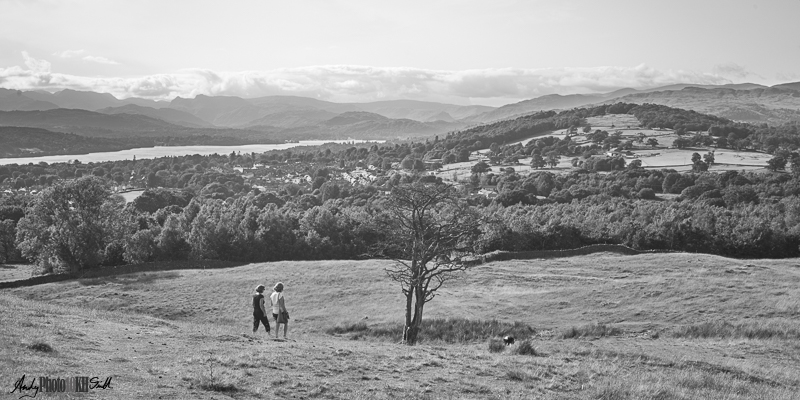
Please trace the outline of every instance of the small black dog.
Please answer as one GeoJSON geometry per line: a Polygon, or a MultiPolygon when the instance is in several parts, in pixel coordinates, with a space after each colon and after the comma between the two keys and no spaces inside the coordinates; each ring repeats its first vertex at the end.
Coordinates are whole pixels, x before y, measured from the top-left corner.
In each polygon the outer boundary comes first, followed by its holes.
{"type": "Polygon", "coordinates": [[[503,339],[504,344],[507,346],[514,344],[515,340],[514,337],[510,336],[504,336],[503,339]]]}

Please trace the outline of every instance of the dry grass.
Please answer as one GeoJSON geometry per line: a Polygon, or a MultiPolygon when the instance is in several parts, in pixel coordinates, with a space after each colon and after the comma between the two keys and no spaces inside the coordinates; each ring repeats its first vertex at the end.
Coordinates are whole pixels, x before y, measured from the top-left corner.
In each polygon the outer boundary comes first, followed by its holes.
{"type": "Polygon", "coordinates": [[[488,342],[488,348],[491,353],[499,353],[504,351],[506,347],[507,347],[502,339],[496,338],[491,338],[488,342]]]}
{"type": "Polygon", "coordinates": [[[0,264],[0,282],[26,279],[38,275],[38,269],[35,265],[29,264],[0,264]]]}
{"type": "Polygon", "coordinates": [[[622,332],[620,329],[600,323],[593,323],[577,327],[573,326],[561,332],[560,338],[564,339],[585,338],[583,337],[595,338],[618,335],[622,332]]]}
{"type": "Polygon", "coordinates": [[[795,321],[784,320],[776,321],[749,321],[732,323],[724,320],[715,320],[676,328],[673,334],[674,337],[685,338],[707,338],[730,339],[772,339],[795,340],[800,339],[800,324],[795,321]]]}
{"type": "Polygon", "coordinates": [[[536,350],[530,341],[525,340],[518,344],[513,353],[520,355],[535,356],[541,356],[541,354],[536,350]]]}
{"type": "Polygon", "coordinates": [[[396,325],[403,319],[401,292],[383,277],[384,261],[340,261],[258,264],[226,269],[170,271],[48,284],[0,292],[0,337],[0,376],[8,386],[21,376],[113,375],[114,391],[94,395],[118,398],[298,398],[367,399],[413,398],[582,399],[793,399],[800,390],[800,345],[796,344],[800,306],[800,264],[797,260],[737,260],[694,254],[626,256],[600,254],[566,259],[497,262],[476,267],[462,279],[452,282],[426,309],[426,319],[442,321],[436,331],[447,332],[446,325],[463,325],[452,332],[474,329],[476,339],[463,341],[431,340],[410,348],[390,340],[349,340],[351,335],[396,325]],[[287,341],[251,334],[250,293],[257,283],[270,285],[280,278],[287,286],[287,306],[293,316],[287,341]],[[532,327],[528,336],[513,334],[520,341],[507,349],[498,338],[505,327],[512,327],[532,327]],[[560,340],[560,333],[575,326],[580,335],[574,339],[560,340]],[[486,339],[498,341],[503,351],[493,353],[486,339]],[[35,350],[41,343],[51,346],[52,353],[35,350]],[[480,331],[494,322],[503,329],[480,331]]]}

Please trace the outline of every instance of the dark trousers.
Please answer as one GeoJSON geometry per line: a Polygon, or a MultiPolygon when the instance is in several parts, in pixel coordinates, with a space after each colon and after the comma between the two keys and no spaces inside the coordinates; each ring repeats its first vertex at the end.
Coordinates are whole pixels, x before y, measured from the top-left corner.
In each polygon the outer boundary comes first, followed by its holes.
{"type": "Polygon", "coordinates": [[[253,316],[253,332],[257,331],[259,326],[259,322],[263,324],[267,332],[270,332],[270,326],[268,318],[263,314],[259,313],[254,313],[253,316]]]}

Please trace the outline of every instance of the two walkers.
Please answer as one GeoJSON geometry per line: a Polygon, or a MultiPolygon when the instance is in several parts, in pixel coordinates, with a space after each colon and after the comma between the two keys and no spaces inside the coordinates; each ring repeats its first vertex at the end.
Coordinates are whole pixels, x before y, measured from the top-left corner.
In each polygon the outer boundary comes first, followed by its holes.
{"type": "MultiPolygon", "coordinates": [[[[289,316],[285,306],[285,302],[283,294],[284,285],[279,281],[273,289],[273,293],[270,296],[271,311],[276,325],[276,340],[279,336],[280,330],[280,325],[284,324],[284,339],[287,339],[288,323],[289,316]]],[[[253,318],[254,316],[253,329],[254,334],[258,330],[259,324],[263,324],[268,334],[271,330],[269,322],[267,310],[265,304],[265,298],[263,294],[265,287],[264,285],[258,285],[255,290],[256,292],[253,296],[253,318]]]]}

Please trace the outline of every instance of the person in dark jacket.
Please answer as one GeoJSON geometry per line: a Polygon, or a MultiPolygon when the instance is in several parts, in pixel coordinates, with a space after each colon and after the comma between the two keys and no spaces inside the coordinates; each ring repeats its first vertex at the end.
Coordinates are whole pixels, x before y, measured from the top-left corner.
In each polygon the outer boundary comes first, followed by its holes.
{"type": "Polygon", "coordinates": [[[253,296],[253,333],[257,332],[260,322],[264,325],[265,330],[269,334],[270,330],[270,326],[265,307],[265,299],[263,293],[265,289],[265,285],[258,285],[253,296]]]}

